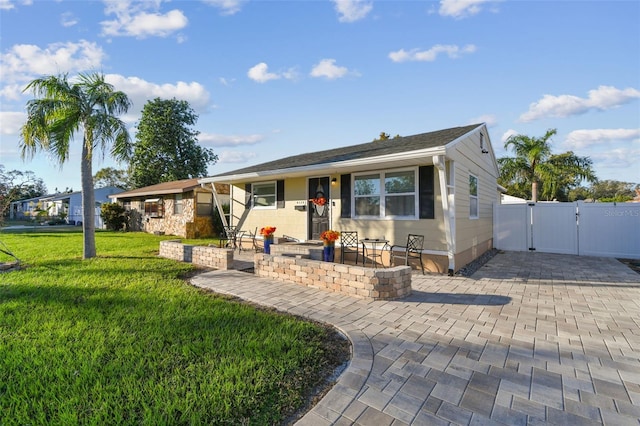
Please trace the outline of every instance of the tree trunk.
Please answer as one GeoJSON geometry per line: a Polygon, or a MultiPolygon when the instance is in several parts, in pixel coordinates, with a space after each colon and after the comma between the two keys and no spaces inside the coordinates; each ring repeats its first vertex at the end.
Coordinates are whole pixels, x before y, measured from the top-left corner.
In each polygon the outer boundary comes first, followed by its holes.
{"type": "Polygon", "coordinates": [[[83,259],[88,259],[96,256],[95,233],[95,197],[93,185],[92,168],[92,161],[91,154],[88,149],[86,143],[86,139],[83,143],[81,163],[82,208],[83,214],[83,259]]]}
{"type": "Polygon", "coordinates": [[[537,202],[537,194],[538,184],[536,180],[533,180],[532,183],[532,200],[533,202],[537,202]]]}

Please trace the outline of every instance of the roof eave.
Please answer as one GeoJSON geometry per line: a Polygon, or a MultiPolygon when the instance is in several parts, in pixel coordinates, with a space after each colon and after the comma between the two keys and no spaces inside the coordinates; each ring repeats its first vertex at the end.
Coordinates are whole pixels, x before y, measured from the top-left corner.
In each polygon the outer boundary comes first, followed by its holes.
{"type": "Polygon", "coordinates": [[[124,192],[115,194],[108,195],[109,198],[128,198],[143,197],[151,195],[179,194],[191,191],[199,187],[199,185],[196,185],[185,188],[183,188],[160,190],[148,191],[132,193],[128,194],[124,192]]]}
{"type": "Polygon", "coordinates": [[[321,173],[346,173],[366,170],[370,170],[372,166],[381,166],[385,167],[406,166],[406,162],[412,162],[415,160],[425,160],[425,156],[430,161],[432,156],[446,154],[445,146],[438,147],[373,157],[311,165],[291,168],[269,170],[247,173],[206,177],[199,180],[200,183],[221,183],[242,182],[254,180],[264,180],[265,178],[286,177],[306,176],[321,173]]]}

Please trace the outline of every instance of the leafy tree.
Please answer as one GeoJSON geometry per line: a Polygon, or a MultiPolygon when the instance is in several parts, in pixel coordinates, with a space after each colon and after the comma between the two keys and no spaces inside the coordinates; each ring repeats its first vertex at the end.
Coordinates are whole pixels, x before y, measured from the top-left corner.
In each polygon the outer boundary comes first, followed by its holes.
{"type": "Polygon", "coordinates": [[[115,91],[112,85],[106,83],[103,74],[81,74],[73,81],[69,81],[67,74],[56,76],[48,76],[31,81],[24,90],[33,92],[35,98],[27,103],[27,121],[21,129],[21,148],[23,157],[33,157],[37,151],[47,151],[62,165],[69,158],[70,146],[76,133],[82,132],[82,151],[80,160],[83,216],[83,259],[93,258],[96,254],[95,237],[95,199],[92,170],[93,154],[97,150],[104,155],[106,149],[110,147],[110,154],[118,160],[125,160],[130,156],[131,150],[130,138],[125,123],[116,116],[126,112],[131,104],[126,94],[120,91],[115,91]]]}
{"type": "Polygon", "coordinates": [[[131,187],[136,188],[177,180],[207,176],[207,166],[216,162],[218,158],[211,149],[205,148],[198,145],[197,137],[199,133],[191,128],[196,122],[198,117],[186,101],[173,99],[167,100],[157,98],[144,105],[141,119],[138,125],[133,155],[130,164],[129,174],[131,187]]]}
{"type": "Polygon", "coordinates": [[[379,141],[386,140],[390,139],[390,135],[385,132],[381,132],[378,138],[374,139],[374,141],[379,141]]]}
{"type": "Polygon", "coordinates": [[[0,224],[4,221],[5,217],[9,215],[9,208],[11,203],[15,201],[38,197],[46,194],[47,190],[45,185],[41,178],[37,178],[32,171],[22,171],[16,170],[6,171],[4,165],[0,164],[0,224]]]}
{"type": "Polygon", "coordinates": [[[605,199],[610,199],[619,202],[628,201],[633,199],[636,193],[635,189],[640,189],[640,184],[635,184],[627,182],[623,182],[614,180],[604,180],[593,184],[591,188],[592,196],[595,200],[602,201],[605,199]]]}
{"type": "Polygon", "coordinates": [[[102,188],[106,187],[113,186],[126,190],[129,189],[128,176],[127,171],[120,169],[116,169],[112,167],[101,168],[93,177],[94,183],[95,188],[102,188]]]}
{"type": "Polygon", "coordinates": [[[123,229],[127,220],[125,213],[126,212],[124,207],[116,203],[103,203],[101,206],[101,210],[100,214],[108,230],[118,231],[123,229]]]}
{"type": "MultiPolygon", "coordinates": [[[[387,132],[381,132],[378,138],[374,138],[373,142],[378,141],[380,141],[387,140],[391,138],[391,135],[386,133],[387,132]]],[[[400,136],[401,135],[397,134],[392,138],[399,138],[400,136]]]]}
{"type": "Polygon", "coordinates": [[[541,196],[548,200],[556,199],[566,200],[570,189],[579,185],[584,180],[591,182],[598,181],[592,168],[592,161],[587,157],[576,156],[572,151],[556,155],[551,154],[550,138],[557,133],[556,129],[549,129],[542,138],[537,138],[524,135],[511,135],[504,144],[505,149],[513,149],[516,157],[505,157],[497,160],[500,167],[500,176],[497,182],[508,189],[508,194],[538,201],[538,183],[542,184],[541,196]]]}
{"type": "Polygon", "coordinates": [[[568,194],[568,201],[574,202],[572,201],[586,200],[592,198],[592,193],[590,189],[583,186],[579,186],[579,187],[571,189],[568,194]]]}

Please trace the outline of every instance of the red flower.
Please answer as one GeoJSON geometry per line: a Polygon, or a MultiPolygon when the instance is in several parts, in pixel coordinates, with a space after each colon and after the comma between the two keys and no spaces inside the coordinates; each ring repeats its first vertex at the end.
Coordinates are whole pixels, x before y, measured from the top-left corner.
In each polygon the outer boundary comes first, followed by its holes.
{"type": "Polygon", "coordinates": [[[276,230],[276,227],[268,226],[267,226],[260,229],[260,234],[266,237],[273,236],[276,230]]]}

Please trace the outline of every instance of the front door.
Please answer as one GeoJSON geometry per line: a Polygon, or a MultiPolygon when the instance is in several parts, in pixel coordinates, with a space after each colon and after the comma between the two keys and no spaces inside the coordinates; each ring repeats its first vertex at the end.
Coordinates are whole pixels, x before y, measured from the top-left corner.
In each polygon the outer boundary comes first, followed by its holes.
{"type": "Polygon", "coordinates": [[[329,177],[321,177],[319,178],[311,178],[308,185],[309,203],[308,216],[309,224],[308,228],[309,232],[308,238],[312,240],[319,240],[322,232],[329,229],[329,221],[330,201],[329,194],[330,190],[329,183],[329,177]]]}

